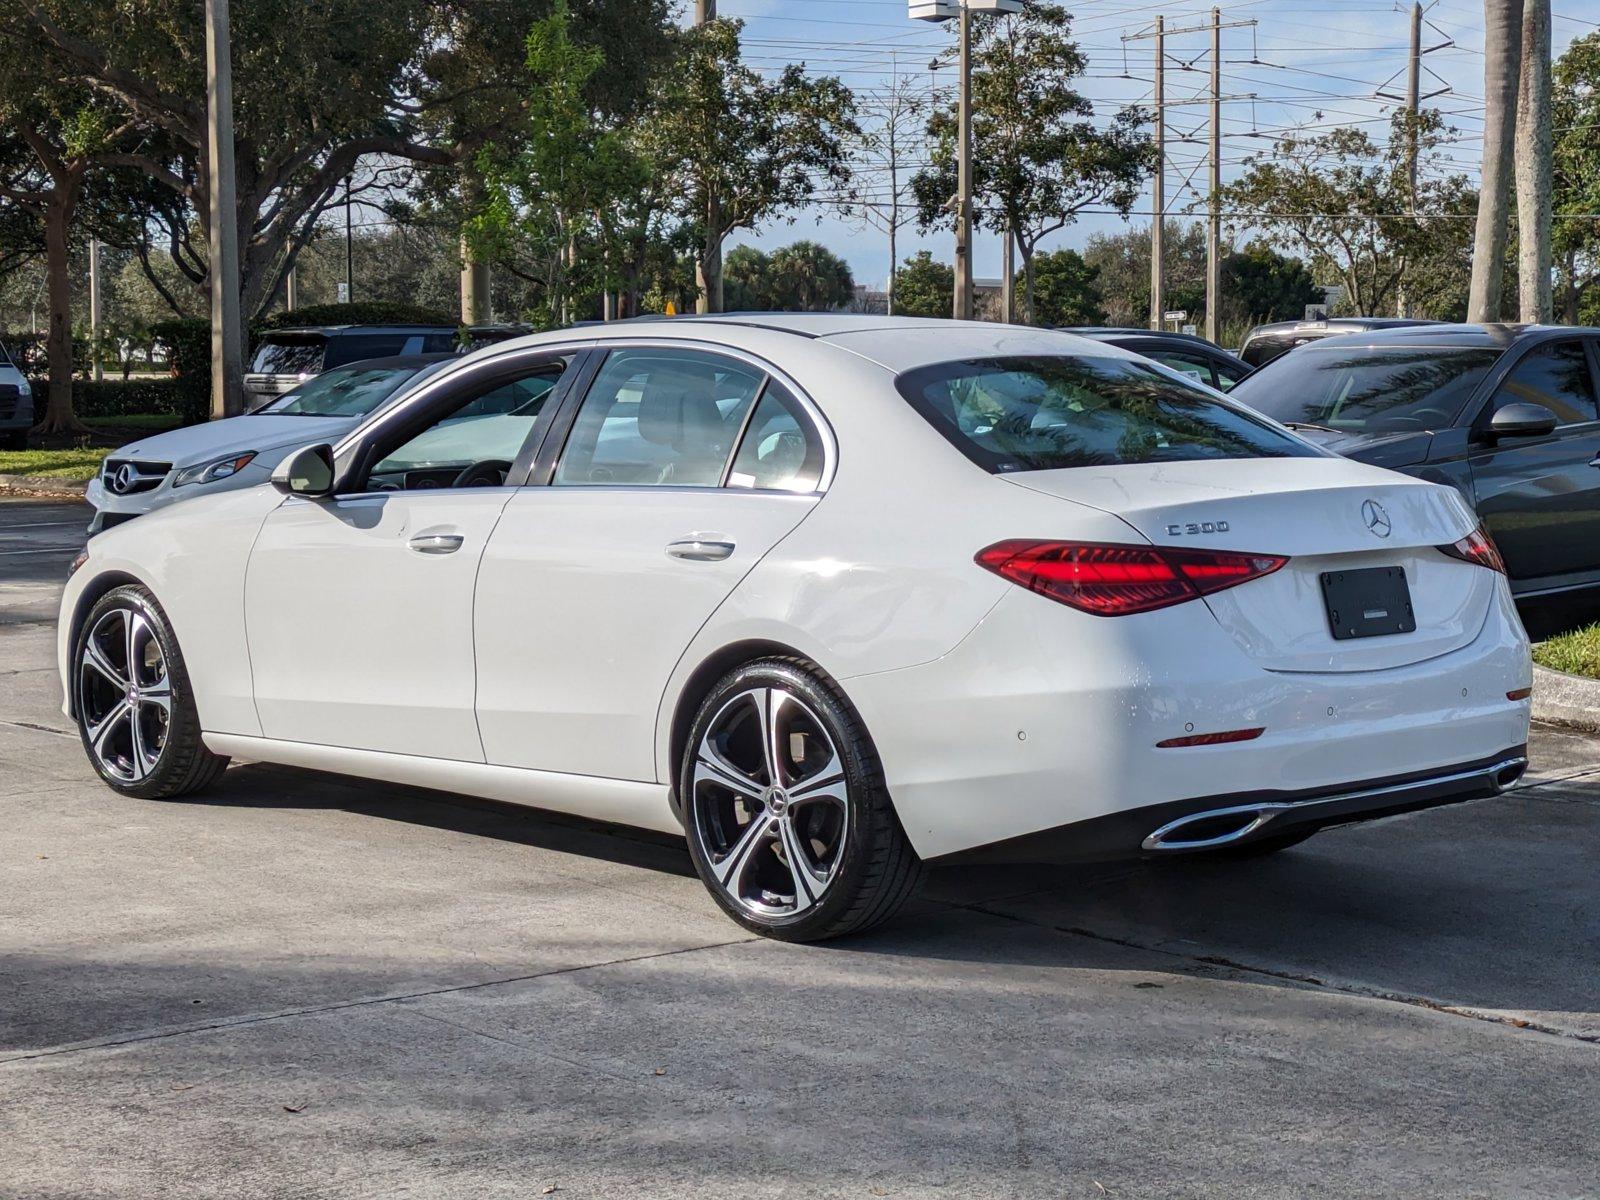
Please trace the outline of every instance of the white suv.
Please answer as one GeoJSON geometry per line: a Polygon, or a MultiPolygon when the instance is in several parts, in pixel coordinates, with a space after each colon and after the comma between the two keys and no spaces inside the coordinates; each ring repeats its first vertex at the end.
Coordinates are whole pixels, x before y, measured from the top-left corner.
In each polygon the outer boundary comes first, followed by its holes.
{"type": "Polygon", "coordinates": [[[0,345],[0,448],[19,450],[26,449],[29,431],[35,420],[33,398],[29,383],[8,355],[3,345],[0,345]]]}

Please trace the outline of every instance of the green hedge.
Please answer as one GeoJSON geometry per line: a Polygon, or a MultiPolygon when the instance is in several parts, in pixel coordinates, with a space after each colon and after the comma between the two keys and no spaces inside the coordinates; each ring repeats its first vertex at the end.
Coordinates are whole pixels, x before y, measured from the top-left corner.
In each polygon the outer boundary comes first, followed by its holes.
{"type": "Polygon", "coordinates": [[[74,409],[80,417],[114,417],[148,414],[167,414],[177,416],[184,425],[204,422],[209,416],[209,387],[195,387],[189,379],[176,377],[163,379],[105,380],[101,382],[74,381],[74,409]]]}
{"type": "Polygon", "coordinates": [[[340,325],[382,325],[409,324],[457,326],[460,320],[457,315],[403,303],[377,302],[346,303],[308,306],[286,311],[275,312],[252,326],[253,336],[262,331],[301,326],[340,325]]]}

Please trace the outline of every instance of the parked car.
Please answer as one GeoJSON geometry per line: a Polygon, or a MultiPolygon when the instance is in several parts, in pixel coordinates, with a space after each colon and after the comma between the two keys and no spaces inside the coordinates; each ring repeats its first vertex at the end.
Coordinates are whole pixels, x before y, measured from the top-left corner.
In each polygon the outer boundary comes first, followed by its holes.
{"type": "Polygon", "coordinates": [[[393,326],[355,325],[289,328],[270,331],[262,337],[243,379],[247,407],[252,409],[295,388],[325,370],[368,359],[436,353],[451,353],[457,349],[457,329],[452,326],[400,325],[393,326]]]}
{"type": "Polygon", "coordinates": [[[1288,847],[1322,827],[1493,794],[1523,772],[1529,723],[1530,652],[1493,550],[1459,492],[1334,456],[1226,398],[1118,348],[1059,332],[973,323],[816,314],[683,319],[537,334],[461,358],[346,434],[284,458],[267,486],[206,495],[93,538],[64,588],[59,627],[60,678],[91,763],[115,791],[160,798],[215,785],[230,755],[466,793],[686,835],[695,868],[720,907],[751,931],[792,941],[831,937],[885,920],[913,893],[924,862],[1259,853],[1288,847]],[[484,397],[531,382],[543,402],[462,420],[484,397]]]}
{"type": "Polygon", "coordinates": [[[1192,334],[1123,327],[1072,327],[1064,330],[1097,341],[1127,349],[1176,370],[1220,391],[1228,391],[1252,369],[1243,361],[1204,338],[1192,334]]]}
{"type": "Polygon", "coordinates": [[[1326,338],[1346,334],[1441,323],[1426,319],[1366,317],[1344,317],[1310,321],[1286,321],[1260,325],[1250,331],[1239,351],[1239,358],[1253,370],[1299,346],[1326,338]]]}
{"type": "Polygon", "coordinates": [[[1342,455],[1455,487],[1474,505],[1504,558],[1514,594],[1525,597],[1600,585],[1600,360],[1600,329],[1532,326],[1434,325],[1340,337],[1301,347],[1252,375],[1236,392],[1237,398],[1342,455]]]}
{"type": "Polygon", "coordinates": [[[95,511],[88,532],[94,534],[165,505],[196,495],[263,483],[285,454],[309,441],[340,437],[367,415],[399,395],[403,389],[453,358],[446,353],[374,359],[328,370],[246,415],[177,429],[138,440],[111,453],[87,487],[86,498],[95,511]]]}
{"type": "Polygon", "coordinates": [[[4,346],[0,343],[0,447],[12,450],[26,450],[30,428],[35,422],[34,402],[30,385],[4,346]]]}

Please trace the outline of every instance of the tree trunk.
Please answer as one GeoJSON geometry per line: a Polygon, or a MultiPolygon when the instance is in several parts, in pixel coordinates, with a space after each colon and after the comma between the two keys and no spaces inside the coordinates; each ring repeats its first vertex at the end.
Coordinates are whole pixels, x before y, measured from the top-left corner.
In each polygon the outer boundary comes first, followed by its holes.
{"type": "Polygon", "coordinates": [[[81,184],[81,172],[73,172],[65,178],[57,177],[46,208],[45,231],[49,324],[46,341],[49,379],[47,406],[43,417],[33,429],[38,434],[86,433],[87,429],[75,415],[73,400],[73,346],[69,244],[71,223],[81,184]]]}
{"type": "Polygon", "coordinates": [[[1519,239],[1519,298],[1520,320],[1529,323],[1549,323],[1553,313],[1551,269],[1552,147],[1551,112],[1551,0],[1524,0],[1515,157],[1519,239]]]}
{"type": "Polygon", "coordinates": [[[1496,322],[1502,319],[1502,276],[1508,233],[1508,205],[1513,159],[1518,85],[1521,65],[1522,0],[1485,0],[1485,114],[1480,191],[1474,244],[1468,318],[1472,322],[1496,322]]]}
{"type": "MultiPolygon", "coordinates": [[[[1019,238],[1016,244],[1023,257],[1025,324],[1031,325],[1035,324],[1035,307],[1033,262],[1036,245],[1024,243],[1019,238]]],[[[1012,236],[1008,231],[1007,237],[1012,236]]]]}
{"type": "Polygon", "coordinates": [[[897,209],[892,217],[888,231],[890,269],[886,287],[886,315],[895,316],[895,278],[898,270],[897,249],[897,234],[898,214],[897,209]]]}
{"type": "Polygon", "coordinates": [[[697,261],[697,283],[700,292],[695,310],[700,314],[721,313],[724,306],[721,207],[718,197],[714,193],[708,197],[705,242],[697,261]]]}

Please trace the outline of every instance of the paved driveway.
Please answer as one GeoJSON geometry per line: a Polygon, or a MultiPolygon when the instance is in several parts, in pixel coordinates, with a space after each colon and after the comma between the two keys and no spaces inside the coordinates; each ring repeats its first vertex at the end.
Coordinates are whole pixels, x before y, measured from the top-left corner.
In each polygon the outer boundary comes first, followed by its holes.
{"type": "Polygon", "coordinates": [[[1590,1196],[1600,1189],[1600,744],[1541,730],[1528,785],[1505,797],[1323,835],[1275,860],[1239,865],[937,871],[925,902],[890,928],[846,943],[800,949],[752,939],[721,918],[673,841],[416,791],[258,765],[238,765],[210,796],[178,804],[122,800],[96,783],[59,708],[53,665],[54,595],[85,515],[65,506],[0,504],[0,1197],[35,1198],[694,1196],[1590,1196]]]}

